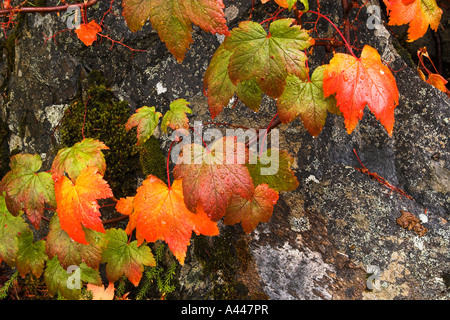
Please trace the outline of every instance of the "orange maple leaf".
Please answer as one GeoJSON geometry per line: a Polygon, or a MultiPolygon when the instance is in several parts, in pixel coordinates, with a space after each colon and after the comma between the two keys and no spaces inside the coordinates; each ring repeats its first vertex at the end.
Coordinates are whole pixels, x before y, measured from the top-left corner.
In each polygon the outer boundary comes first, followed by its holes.
{"type": "Polygon", "coordinates": [[[323,88],[325,97],[336,94],[337,104],[344,117],[347,130],[349,134],[353,131],[356,125],[363,115],[364,108],[367,104],[372,113],[377,117],[384,126],[389,134],[392,135],[394,123],[394,109],[398,104],[399,94],[395,79],[389,68],[383,64],[377,50],[367,45],[362,50],[361,58],[357,58],[348,54],[338,53],[332,58],[329,65],[324,72],[323,88]]]}
{"type": "Polygon", "coordinates": [[[73,240],[83,244],[87,244],[83,227],[89,228],[99,232],[104,232],[103,224],[100,218],[99,205],[97,200],[112,197],[113,194],[109,186],[98,171],[98,167],[86,167],[80,174],[76,180],[75,184],[68,178],[64,176],[55,181],[55,194],[57,205],[57,211],[60,221],[61,227],[73,240]]]}
{"type": "Polygon", "coordinates": [[[401,25],[409,23],[408,36],[408,41],[411,42],[423,36],[426,32],[429,26],[436,31],[439,25],[443,11],[439,8],[434,0],[384,0],[389,16],[389,25],[401,25]]]}
{"type": "Polygon", "coordinates": [[[95,22],[95,20],[90,21],[90,22],[86,24],[87,23],[80,24],[75,31],[78,37],[86,46],[90,46],[93,42],[97,40],[97,34],[102,31],[101,27],[95,22]]]}
{"type": "Polygon", "coordinates": [[[87,284],[87,290],[92,291],[92,296],[93,294],[92,300],[114,300],[114,292],[115,288],[114,287],[114,283],[110,282],[107,288],[105,289],[104,285],[98,286],[94,285],[90,283],[87,284]]]}
{"type": "Polygon", "coordinates": [[[158,240],[164,240],[180,263],[184,264],[187,248],[190,243],[192,231],[198,234],[213,236],[219,234],[219,230],[216,223],[211,221],[203,210],[199,207],[196,214],[188,210],[184,202],[182,183],[181,179],[175,180],[170,188],[162,181],[155,176],[149,175],[148,177],[138,189],[136,196],[132,198],[120,199],[116,207],[119,212],[130,215],[129,227],[125,230],[129,233],[135,228],[139,246],[144,240],[148,242],[154,242],[158,240]],[[134,208],[131,213],[131,203],[134,208]]]}

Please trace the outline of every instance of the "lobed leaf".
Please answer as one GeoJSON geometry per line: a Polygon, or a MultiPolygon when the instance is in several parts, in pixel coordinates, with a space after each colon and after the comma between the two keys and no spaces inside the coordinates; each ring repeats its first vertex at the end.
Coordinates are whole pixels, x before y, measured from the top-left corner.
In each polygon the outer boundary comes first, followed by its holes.
{"type": "Polygon", "coordinates": [[[167,111],[162,119],[161,128],[164,132],[167,132],[167,126],[174,130],[181,129],[186,129],[190,126],[188,125],[189,119],[187,118],[186,113],[192,113],[192,110],[186,106],[190,103],[184,99],[177,99],[170,104],[170,110],[167,111]]]}
{"type": "Polygon", "coordinates": [[[359,59],[347,54],[339,53],[335,54],[330,63],[324,72],[323,87],[325,98],[335,93],[338,106],[344,117],[348,134],[352,132],[363,115],[364,108],[366,104],[379,121],[384,125],[389,135],[392,135],[394,123],[394,109],[398,104],[399,94],[395,79],[388,67],[381,63],[381,58],[376,49],[366,45],[363,49],[359,59]]]}
{"type": "Polygon", "coordinates": [[[106,275],[109,281],[113,282],[119,279],[123,275],[125,275],[133,285],[137,286],[141,278],[145,266],[155,266],[156,264],[150,248],[145,245],[138,245],[137,241],[128,242],[127,234],[121,229],[108,229],[105,236],[107,241],[107,245],[102,256],[102,262],[106,264],[106,275]]]}
{"type": "Polygon", "coordinates": [[[14,215],[18,215],[23,209],[31,222],[38,230],[41,218],[44,212],[45,202],[52,207],[56,207],[54,188],[54,184],[50,173],[42,172],[36,173],[42,167],[42,161],[39,155],[23,154],[17,154],[11,158],[10,166],[11,170],[3,178],[0,183],[0,192],[5,191],[5,200],[9,211],[14,215]]]}
{"type": "Polygon", "coordinates": [[[149,107],[145,106],[136,110],[136,113],[131,116],[125,125],[126,132],[130,130],[137,125],[137,145],[140,145],[149,139],[153,133],[158,124],[159,118],[163,115],[159,112],[155,112],[155,107],[149,107]]]}

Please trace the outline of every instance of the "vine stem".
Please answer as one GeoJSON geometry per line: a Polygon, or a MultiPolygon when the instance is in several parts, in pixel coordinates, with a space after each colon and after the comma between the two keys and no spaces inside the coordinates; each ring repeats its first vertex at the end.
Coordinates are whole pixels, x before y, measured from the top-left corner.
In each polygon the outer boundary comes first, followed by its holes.
{"type": "Polygon", "coordinates": [[[77,6],[81,8],[85,8],[90,7],[95,5],[99,0],[88,0],[87,2],[71,4],[67,4],[59,6],[47,7],[35,7],[9,8],[0,10],[0,15],[3,15],[11,13],[43,13],[58,12],[66,10],[70,6],[77,6]]]}
{"type": "Polygon", "coordinates": [[[310,9],[309,13],[312,13],[318,15],[318,16],[323,18],[329,22],[335,29],[341,37],[343,40],[346,46],[348,51],[354,58],[358,59],[354,53],[352,49],[347,40],[339,29],[329,18],[322,14],[318,12],[312,11],[310,9]]]}

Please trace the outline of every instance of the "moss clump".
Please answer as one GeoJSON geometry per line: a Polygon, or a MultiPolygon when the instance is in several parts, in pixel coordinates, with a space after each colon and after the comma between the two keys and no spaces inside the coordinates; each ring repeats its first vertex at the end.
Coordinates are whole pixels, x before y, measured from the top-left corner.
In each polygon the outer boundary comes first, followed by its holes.
{"type": "Polygon", "coordinates": [[[242,246],[243,243],[234,239],[230,229],[225,229],[221,235],[211,238],[203,236],[196,236],[193,238],[194,248],[194,254],[202,264],[204,272],[212,279],[214,286],[210,294],[213,299],[225,300],[236,299],[250,299],[249,291],[245,284],[237,279],[238,270],[245,270],[248,266],[248,256],[245,252],[249,253],[242,246]]]}
{"type": "Polygon", "coordinates": [[[140,157],[140,161],[144,175],[147,176],[151,174],[157,177],[167,183],[166,164],[166,158],[161,149],[159,141],[152,135],[147,141],[140,146],[139,151],[140,157]]]}
{"type": "Polygon", "coordinates": [[[131,110],[127,102],[121,101],[117,101],[114,97],[112,91],[106,87],[106,82],[99,72],[94,71],[89,74],[88,81],[89,86],[86,101],[84,101],[80,98],[75,100],[71,105],[64,116],[60,126],[60,132],[62,147],[66,147],[71,146],[83,139],[83,133],[85,138],[92,138],[97,139],[105,143],[110,148],[104,152],[107,168],[105,175],[105,179],[110,185],[116,198],[119,197],[134,195],[136,191],[136,180],[137,172],[140,170],[136,144],[136,137],[133,133],[125,131],[125,124],[130,116],[131,110]]]}

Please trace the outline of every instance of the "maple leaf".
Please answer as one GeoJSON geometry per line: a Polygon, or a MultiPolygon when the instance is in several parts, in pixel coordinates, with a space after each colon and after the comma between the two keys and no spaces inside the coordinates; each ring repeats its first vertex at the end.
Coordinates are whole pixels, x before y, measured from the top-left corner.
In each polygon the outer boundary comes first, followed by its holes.
{"type": "Polygon", "coordinates": [[[112,197],[113,193],[107,183],[98,172],[98,168],[94,167],[86,167],[79,175],[74,183],[65,176],[55,182],[55,190],[57,206],[57,211],[60,221],[61,228],[74,240],[80,243],[87,244],[83,227],[92,229],[99,232],[104,232],[103,224],[100,218],[99,206],[96,200],[112,197]]]}
{"type": "Polygon", "coordinates": [[[310,38],[308,32],[296,25],[292,25],[294,19],[280,19],[271,23],[269,29],[269,35],[259,23],[248,21],[241,22],[238,28],[233,29],[230,36],[224,39],[225,49],[234,52],[229,59],[228,70],[228,74],[233,84],[244,81],[254,79],[263,92],[275,99],[283,93],[286,82],[286,78],[288,74],[293,74],[303,79],[307,77],[307,70],[305,63],[307,59],[306,54],[302,51],[314,44],[314,39],[310,38]]]}
{"type": "Polygon", "coordinates": [[[365,44],[359,59],[350,55],[337,52],[324,72],[323,89],[325,97],[336,94],[337,104],[344,117],[347,130],[349,134],[353,131],[356,125],[363,115],[364,108],[367,104],[369,108],[376,117],[384,126],[389,134],[392,135],[394,123],[394,109],[398,105],[399,93],[395,79],[388,67],[383,64],[377,50],[365,44]]]}
{"type": "Polygon", "coordinates": [[[119,279],[123,274],[127,277],[133,285],[137,286],[141,278],[145,266],[155,266],[156,263],[150,248],[145,245],[138,245],[137,240],[129,243],[127,235],[122,229],[108,229],[105,236],[107,241],[107,245],[102,255],[102,262],[106,264],[106,275],[109,281],[113,282],[119,279]]]}
{"type": "Polygon", "coordinates": [[[40,240],[36,242],[33,241],[33,233],[28,230],[22,234],[19,238],[19,242],[16,265],[18,270],[22,277],[24,277],[31,272],[34,276],[38,278],[42,275],[44,268],[44,264],[48,259],[45,250],[45,240],[40,240]]]}
{"type": "Polygon", "coordinates": [[[429,25],[435,32],[439,25],[443,11],[437,5],[435,0],[383,0],[387,8],[389,16],[389,25],[401,25],[409,23],[408,36],[408,41],[411,42],[423,36],[426,32],[429,25]]]}
{"type": "Polygon", "coordinates": [[[101,150],[110,149],[102,142],[90,138],[86,138],[71,147],[64,148],[58,151],[58,153],[53,162],[51,170],[53,180],[57,180],[63,176],[65,172],[68,174],[72,181],[75,181],[79,175],[81,171],[90,166],[97,167],[99,173],[103,175],[106,170],[106,164],[104,156],[101,150]]]}
{"type": "Polygon", "coordinates": [[[86,241],[90,244],[83,244],[73,241],[67,233],[61,228],[58,216],[56,213],[50,221],[49,230],[45,244],[47,256],[51,259],[56,255],[62,266],[67,269],[71,265],[79,265],[82,261],[89,267],[97,270],[100,264],[103,245],[103,234],[90,229],[84,229],[86,241]]]}
{"type": "Polygon", "coordinates": [[[229,59],[234,52],[225,49],[224,43],[222,43],[214,54],[205,73],[203,81],[203,87],[205,95],[208,99],[209,110],[213,119],[218,115],[229,102],[235,93],[242,102],[256,112],[259,108],[260,104],[262,91],[254,79],[240,82],[236,85],[233,84],[228,75],[228,69],[229,59]]]}
{"type": "Polygon", "coordinates": [[[430,74],[426,82],[432,85],[441,91],[446,92],[448,91],[446,87],[446,85],[448,82],[448,81],[444,79],[441,75],[437,74],[430,74]]]}
{"type": "Polygon", "coordinates": [[[81,24],[77,27],[75,31],[78,37],[86,46],[90,46],[91,44],[97,40],[97,34],[102,31],[101,27],[94,21],[96,20],[93,20],[86,24],[86,23],[81,24]]]}
{"type": "Polygon", "coordinates": [[[38,229],[44,210],[44,204],[47,203],[52,207],[56,207],[53,181],[50,173],[42,172],[36,173],[42,166],[41,158],[38,154],[33,155],[29,154],[17,154],[11,158],[10,166],[11,170],[3,178],[0,183],[0,191],[6,191],[6,202],[8,209],[13,215],[17,215],[21,210],[25,211],[31,223],[38,229]]]}
{"type": "Polygon", "coordinates": [[[249,161],[250,163],[246,164],[254,184],[255,185],[267,184],[270,188],[280,192],[283,191],[290,191],[294,190],[298,187],[299,183],[291,167],[295,159],[284,150],[273,149],[269,149],[254,161],[249,161]],[[272,157],[273,154],[278,154],[278,157],[272,157]]]}
{"type": "Polygon", "coordinates": [[[140,145],[149,139],[153,133],[158,124],[159,118],[163,115],[159,112],[155,112],[155,107],[149,107],[145,106],[136,110],[136,112],[130,117],[125,125],[125,128],[127,132],[137,125],[137,145],[140,145]]]}
{"type": "MultiPolygon", "coordinates": [[[[139,244],[145,241],[150,242],[154,242],[158,240],[164,240],[180,263],[184,264],[187,248],[190,242],[191,235],[193,231],[197,234],[210,235],[208,236],[218,235],[219,231],[216,223],[211,221],[206,215],[200,207],[196,215],[185,206],[181,180],[175,180],[170,188],[162,181],[155,176],[149,175],[139,188],[133,202],[133,211],[129,221],[136,229],[136,236],[139,244]]],[[[123,206],[126,212],[130,212],[127,206],[123,206]]]]}
{"type": "Polygon", "coordinates": [[[180,156],[173,172],[176,179],[182,179],[184,199],[188,210],[195,211],[199,205],[213,221],[217,221],[224,215],[232,195],[236,193],[248,199],[253,195],[254,185],[247,168],[244,164],[248,158],[248,152],[243,143],[236,142],[234,137],[226,137],[217,141],[210,147],[206,150],[200,145],[196,144],[184,145],[180,156]]]}
{"type": "Polygon", "coordinates": [[[115,289],[114,287],[114,283],[110,282],[107,288],[105,289],[104,285],[98,286],[88,283],[86,289],[90,291],[91,291],[93,296],[91,300],[114,300],[114,293],[115,289]]]}
{"type": "Polygon", "coordinates": [[[302,80],[293,75],[288,76],[285,90],[277,101],[278,115],[281,122],[285,123],[293,121],[299,114],[305,127],[312,136],[317,136],[321,131],[325,123],[327,116],[327,112],[337,113],[338,110],[336,106],[336,100],[332,97],[325,98],[323,91],[323,77],[325,66],[319,66],[313,73],[310,79],[302,80]]]}
{"type": "Polygon", "coordinates": [[[17,253],[19,248],[19,236],[24,233],[29,232],[28,226],[20,214],[16,216],[11,215],[7,208],[4,194],[0,194],[0,261],[4,261],[12,268],[16,266],[17,253]]]}
{"type": "Polygon", "coordinates": [[[230,204],[227,209],[224,221],[225,225],[232,225],[240,222],[244,231],[248,233],[252,232],[260,222],[265,222],[269,221],[272,215],[274,206],[279,199],[278,192],[272,189],[271,190],[267,184],[261,184],[256,187],[254,194],[250,200],[243,198],[238,195],[234,195],[230,204]]]}
{"type": "Polygon", "coordinates": [[[72,281],[79,277],[80,281],[90,283],[96,285],[102,285],[102,281],[98,271],[88,267],[85,263],[82,263],[73,270],[72,271],[72,276],[68,271],[61,266],[57,257],[54,257],[48,261],[44,274],[44,279],[49,295],[52,296],[56,295],[59,291],[64,298],[70,300],[76,300],[80,298],[81,292],[81,286],[77,288],[77,284],[72,281]],[[73,273],[78,273],[74,276],[73,273]]]}
{"type": "Polygon", "coordinates": [[[124,0],[122,4],[124,8],[123,13],[128,26],[134,32],[140,29],[149,17],[153,27],[158,33],[160,38],[166,45],[169,50],[176,58],[179,62],[183,61],[186,52],[193,40],[191,35],[193,23],[207,32],[216,33],[227,35],[229,33],[223,10],[224,5],[222,0],[124,0]]]}
{"type": "Polygon", "coordinates": [[[170,103],[170,110],[167,111],[162,119],[161,128],[164,132],[167,132],[167,126],[175,130],[180,129],[186,129],[190,126],[188,125],[189,119],[187,118],[186,113],[192,113],[192,110],[186,106],[190,103],[184,99],[178,99],[170,103]]]}

